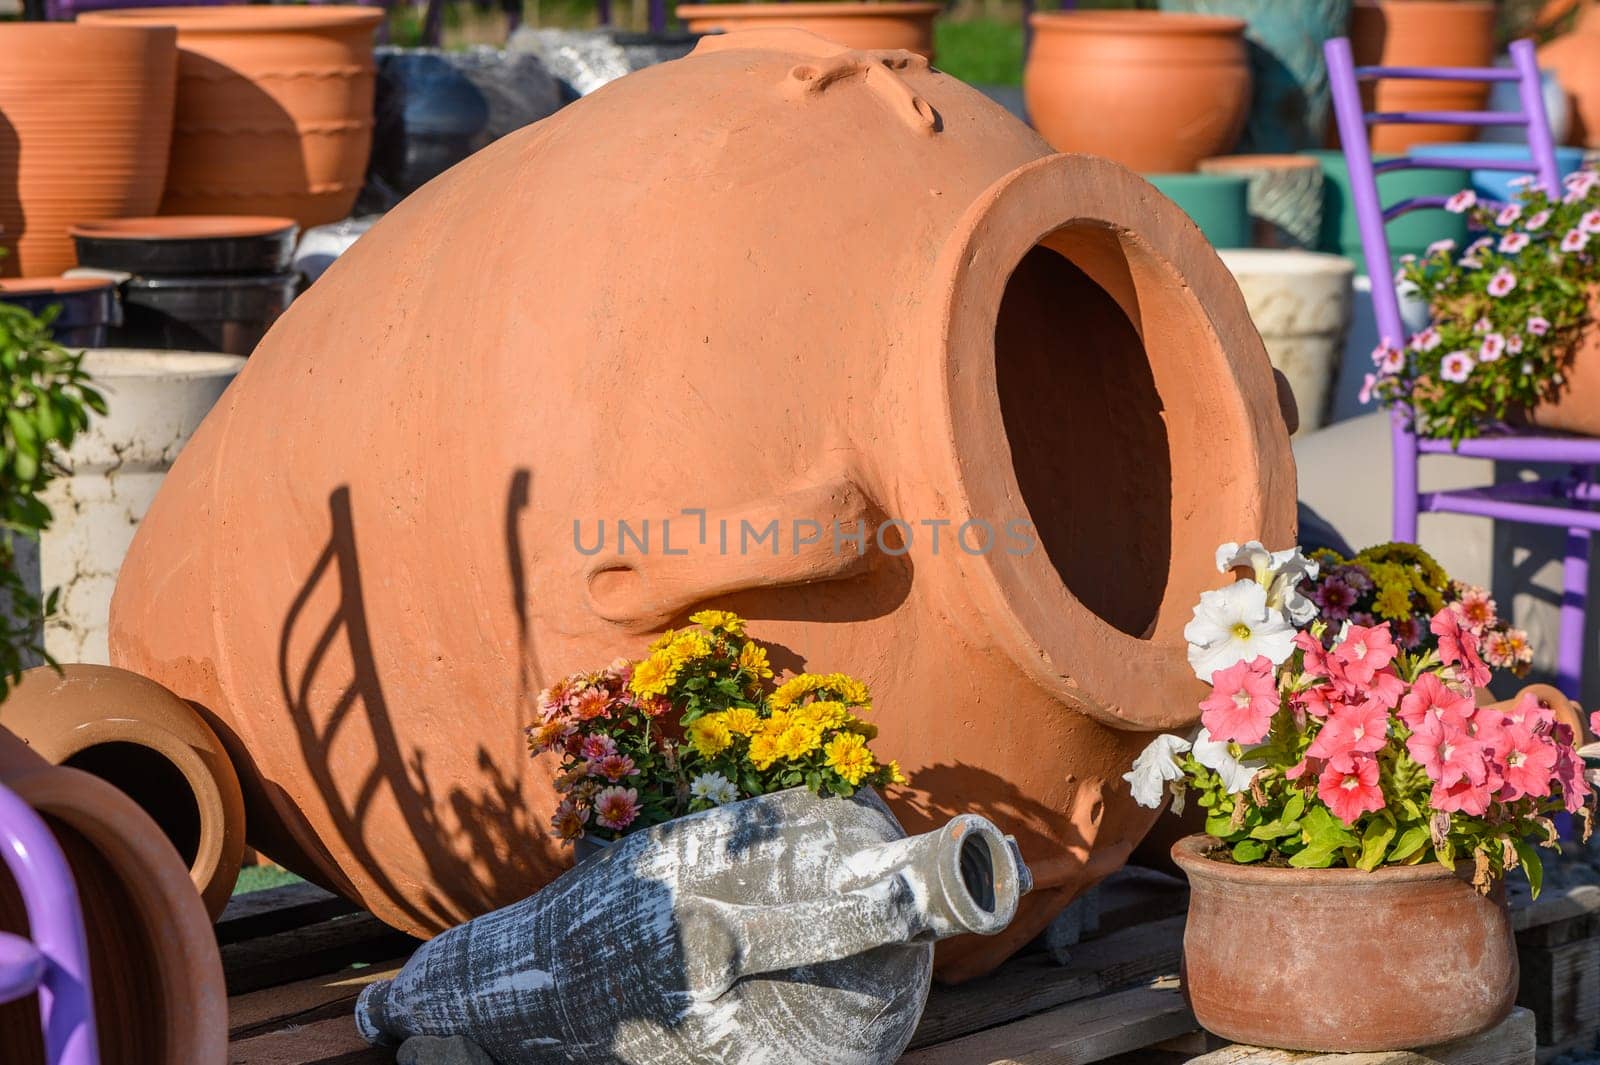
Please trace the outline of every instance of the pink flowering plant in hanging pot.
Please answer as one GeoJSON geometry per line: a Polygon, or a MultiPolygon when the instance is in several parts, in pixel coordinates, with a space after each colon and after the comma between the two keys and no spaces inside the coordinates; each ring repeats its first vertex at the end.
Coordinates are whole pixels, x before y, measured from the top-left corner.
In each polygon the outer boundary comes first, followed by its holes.
{"type": "Polygon", "coordinates": [[[1477,703],[1492,673],[1484,658],[1485,631],[1456,599],[1429,617],[1427,641],[1398,641],[1390,621],[1329,621],[1302,588],[1315,586],[1319,565],[1294,551],[1274,553],[1252,543],[1222,545],[1218,569],[1250,573],[1225,588],[1205,592],[1185,633],[1197,675],[1211,684],[1196,737],[1158,736],[1126,775],[1137,802],[1154,807],[1170,794],[1177,809],[1192,799],[1207,811],[1206,832],[1221,844],[1213,856],[1228,862],[1309,869],[1470,863],[1474,887],[1484,892],[1512,866],[1520,866],[1537,892],[1542,872],[1537,846],[1558,846],[1552,814],[1563,810],[1578,816],[1587,840],[1594,800],[1571,728],[1530,697],[1506,711],[1477,703]]]}
{"type": "Polygon", "coordinates": [[[1482,234],[1462,249],[1449,239],[1435,243],[1422,257],[1403,256],[1395,281],[1413,286],[1428,301],[1433,321],[1401,347],[1389,337],[1371,354],[1375,369],[1367,376],[1362,393],[1363,403],[1373,398],[1408,411],[1417,434],[1460,442],[1556,399],[1571,372],[1573,359],[1592,323],[1591,300],[1600,276],[1600,174],[1586,169],[1567,176],[1561,196],[1553,198],[1525,178],[1514,204],[1481,204],[1470,189],[1450,197],[1445,209],[1468,216],[1482,234]]]}

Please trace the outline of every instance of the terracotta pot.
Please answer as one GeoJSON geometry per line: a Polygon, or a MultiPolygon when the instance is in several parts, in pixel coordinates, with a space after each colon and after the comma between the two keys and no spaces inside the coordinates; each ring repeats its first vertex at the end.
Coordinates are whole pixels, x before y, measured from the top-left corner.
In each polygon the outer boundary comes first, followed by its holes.
{"type": "Polygon", "coordinates": [[[1579,341],[1554,398],[1541,403],[1521,419],[1540,428],[1589,436],[1600,436],[1600,285],[1591,289],[1589,312],[1589,325],[1579,341]]]}
{"type": "Polygon", "coordinates": [[[1560,85],[1570,97],[1574,105],[1568,143],[1595,148],[1600,147],[1600,7],[1589,4],[1584,7],[1572,31],[1542,47],[1538,54],[1541,68],[1553,71],[1560,85]]]}
{"type": "Polygon", "coordinates": [[[934,2],[852,2],[848,0],[824,0],[798,3],[714,3],[678,5],[674,11],[690,32],[702,33],[779,26],[801,28],[851,48],[870,50],[908,49],[930,59],[934,58],[934,21],[944,5],[934,2]]]}
{"type": "Polygon", "coordinates": [[[1258,1046],[1325,1052],[1375,1052],[1429,1046],[1475,1034],[1502,1022],[1513,1006],[1518,984],[1518,959],[1502,883],[1486,898],[1470,884],[1471,863],[1454,872],[1432,862],[1367,871],[1346,868],[1311,870],[1239,865],[1205,856],[1211,837],[1190,836],[1174,845],[1171,856],[1189,878],[1191,894],[1185,933],[1182,976],[1185,994],[1201,1026],[1225,1039],[1258,1046]]]}
{"type": "Polygon", "coordinates": [[[76,264],[68,229],[71,224],[153,212],[160,200],[167,170],[176,65],[175,33],[170,28],[0,22],[0,250],[0,277],[58,275],[76,264]]]}
{"type": "Polygon", "coordinates": [[[287,216],[308,227],[340,220],[350,212],[361,185],[371,147],[375,72],[372,40],[383,9],[357,6],[250,5],[113,10],[86,14],[79,21],[99,25],[169,25],[178,27],[178,89],[170,171],[160,213],[287,216]]]}
{"type": "Polygon", "coordinates": [[[1098,154],[1143,172],[1185,172],[1194,170],[1201,159],[1230,152],[1238,141],[1249,110],[1251,81],[1244,38],[1245,21],[1239,19],[1149,11],[1066,11],[1030,15],[1034,38],[1024,71],[1024,95],[1029,116],[1040,133],[1059,151],[1098,154]]]}
{"type": "MultiPolygon", "coordinates": [[[[1418,67],[1489,67],[1494,57],[1495,5],[1487,0],[1357,0],[1351,23],[1351,43],[1355,64],[1418,67]]],[[[1391,79],[1362,85],[1366,109],[1384,111],[1468,111],[1485,109],[1491,83],[1391,79]]],[[[1476,127],[1461,125],[1380,125],[1372,128],[1372,149],[1381,152],[1402,152],[1413,144],[1472,140],[1476,127]]]]}
{"type": "MultiPolygon", "coordinates": [[[[0,727],[0,780],[43,816],[63,848],[73,872],[89,941],[91,972],[101,1065],[223,1065],[227,1047],[226,999],[220,957],[205,909],[173,847],[144,813],[116,788],[81,771],[53,767],[5,729],[0,727]]],[[[7,1065],[42,1065],[37,1001],[30,996],[0,1007],[0,1043],[7,1065]]],[[[0,930],[23,934],[27,922],[14,886],[0,870],[0,930]]]]}
{"type": "Polygon", "coordinates": [[[106,344],[108,328],[121,317],[116,282],[106,277],[0,278],[0,302],[20,306],[36,317],[51,313],[50,335],[55,342],[70,348],[101,348],[106,344]]]}
{"type": "Polygon", "coordinates": [[[184,860],[213,920],[229,899],[241,865],[245,844],[243,802],[236,774],[218,738],[195,709],[152,680],[109,666],[70,664],[60,668],[42,667],[26,671],[20,684],[0,704],[0,723],[52,764],[80,769],[112,784],[136,802],[168,838],[184,860]]]}
{"type": "Polygon", "coordinates": [[[239,768],[258,848],[341,889],[396,926],[431,933],[530,894],[572,861],[547,831],[553,763],[528,760],[523,735],[537,689],[568,672],[643,651],[656,633],[709,602],[742,612],[785,668],[849,669],[875,686],[880,754],[901,760],[915,784],[888,797],[911,833],[972,811],[1015,833],[1039,884],[1006,932],[941,945],[944,976],[968,976],[994,966],[1038,933],[1075,893],[1116,869],[1155,815],[1134,805],[1121,778],[1154,729],[1191,723],[1205,689],[1189,670],[1181,631],[1201,590],[1216,586],[1215,544],[1230,539],[1294,540],[1294,472],[1270,366],[1235,283],[1199,232],[1141,178],[1103,159],[1058,155],[995,103],[915,56],[854,52],[797,29],[708,36],[687,59],[642,70],[479,152],[386,215],[284,314],[175,464],[126,561],[112,607],[112,658],[213,711],[239,768]],[[881,521],[909,521],[910,544],[794,543],[793,522],[881,521]],[[585,554],[597,523],[648,519],[653,551],[585,554]],[[1036,549],[1011,555],[975,526],[954,542],[967,520],[1033,522],[1036,549]],[[739,551],[740,523],[776,520],[784,548],[739,551]],[[512,280],[530,298],[482,303],[467,293],[512,280]],[[649,194],[602,201],[592,194],[598,174],[649,194]],[[761,419],[724,419],[764,396],[761,419]]]}

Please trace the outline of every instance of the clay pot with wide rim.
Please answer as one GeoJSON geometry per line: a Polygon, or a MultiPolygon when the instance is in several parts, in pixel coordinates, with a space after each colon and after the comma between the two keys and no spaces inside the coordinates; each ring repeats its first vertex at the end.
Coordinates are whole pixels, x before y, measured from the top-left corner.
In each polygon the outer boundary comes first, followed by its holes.
{"type": "Polygon", "coordinates": [[[375,83],[374,32],[384,13],[380,8],[351,6],[249,5],[111,10],[84,14],[79,22],[99,26],[176,26],[178,35],[178,82],[171,162],[161,214],[287,215],[306,227],[338,221],[349,213],[361,186],[371,148],[375,83]]]}
{"type": "Polygon", "coordinates": [[[1499,1024],[1512,1010],[1518,986],[1518,958],[1502,881],[1485,897],[1471,885],[1471,864],[1453,871],[1433,862],[1376,869],[1296,869],[1237,864],[1207,856],[1214,838],[1191,835],[1175,844],[1171,855],[1190,881],[1190,902],[1185,930],[1182,975],[1185,994],[1201,1026],[1227,1040],[1256,1046],[1338,1053],[1389,1051],[1434,1045],[1474,1034],[1499,1024]]]}
{"type": "Polygon", "coordinates": [[[934,59],[934,21],[944,5],[933,2],[853,2],[849,0],[801,0],[791,3],[709,3],[680,5],[674,10],[689,32],[704,33],[775,26],[798,27],[854,49],[906,49],[934,59]]]}
{"type": "Polygon", "coordinates": [[[1586,2],[1572,31],[1541,47],[1538,56],[1541,68],[1552,71],[1574,105],[1569,143],[1600,149],[1600,6],[1586,2]]]}
{"type": "MultiPolygon", "coordinates": [[[[0,780],[44,818],[60,844],[73,871],[86,928],[101,1064],[106,1065],[222,1065],[226,1058],[228,1029],[224,981],[218,948],[205,909],[172,845],[136,804],[108,783],[77,770],[53,766],[0,726],[0,780]]],[[[37,1000],[31,995],[0,1007],[0,1042],[6,1065],[43,1065],[37,1000]]],[[[0,929],[25,934],[26,916],[14,887],[0,865],[0,929]]]]}
{"type": "Polygon", "coordinates": [[[231,761],[216,736],[194,708],[154,681],[110,666],[71,664],[31,669],[0,705],[0,722],[48,762],[80,770],[116,786],[150,816],[184,860],[212,918],[220,915],[232,892],[243,857],[245,843],[243,798],[231,761]]]}
{"type": "Polygon", "coordinates": [[[71,224],[153,212],[159,204],[167,171],[176,68],[176,34],[171,28],[0,22],[0,250],[0,277],[58,275],[76,264],[68,229],[71,224]]]}
{"type": "Polygon", "coordinates": [[[1557,386],[1553,395],[1532,409],[1517,416],[1515,420],[1544,429],[1587,436],[1600,436],[1600,284],[1591,288],[1588,325],[1578,341],[1563,374],[1563,382],[1557,386]]]}
{"type": "Polygon", "coordinates": [[[941,944],[940,973],[948,980],[986,972],[1029,941],[1078,893],[1118,868],[1156,815],[1135,805],[1121,777],[1155,729],[1191,724],[1204,689],[1188,665],[1182,631],[1227,539],[1294,542],[1294,470],[1272,370],[1235,282],[1197,229],[1143,179],[1105,159],[1059,155],[1000,106],[911,53],[854,51],[798,29],[708,35],[688,58],[643,69],[484,149],[399,204],[287,310],[174,465],[124,564],[112,607],[112,659],[208,709],[236,760],[259,850],[358,899],[386,922],[429,934],[530,894],[572,863],[546,824],[557,800],[550,759],[529,760],[523,735],[539,688],[570,672],[642,653],[659,632],[709,604],[742,613],[783,669],[849,670],[874,686],[878,754],[900,760],[914,783],[887,798],[912,833],[972,811],[1014,833],[1037,881],[1006,932],[941,944]],[[619,519],[638,534],[648,516],[652,550],[615,553],[619,519]],[[486,303],[468,295],[502,279],[527,297],[486,303]],[[738,545],[776,520],[783,544],[738,545]],[[596,182],[639,194],[595,198],[596,182]],[[734,417],[759,396],[761,418],[734,417]]]}
{"type": "MultiPolygon", "coordinates": [[[[1487,0],[1357,0],[1351,19],[1351,46],[1355,64],[1409,67],[1490,67],[1494,56],[1495,5],[1487,0]]],[[[1483,111],[1491,86],[1488,82],[1389,79],[1362,83],[1365,108],[1380,111],[1483,111]]],[[[1471,140],[1476,127],[1461,125],[1376,125],[1370,133],[1374,152],[1402,152],[1413,144],[1471,140]]]]}
{"type": "Polygon", "coordinates": [[[1024,72],[1024,95],[1031,122],[1057,151],[1099,154],[1140,172],[1192,172],[1202,158],[1229,153],[1237,143],[1249,111],[1251,81],[1242,19],[1148,11],[1068,11],[1035,13],[1029,17],[1035,34],[1024,72]]]}

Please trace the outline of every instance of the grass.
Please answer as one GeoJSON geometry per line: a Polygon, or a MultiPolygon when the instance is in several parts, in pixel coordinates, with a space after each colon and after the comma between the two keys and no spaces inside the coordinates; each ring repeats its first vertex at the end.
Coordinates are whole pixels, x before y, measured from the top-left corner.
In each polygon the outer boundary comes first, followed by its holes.
{"type": "Polygon", "coordinates": [[[1019,21],[985,18],[974,18],[965,20],[941,20],[935,24],[935,64],[939,69],[972,85],[1020,85],[1022,72],[1022,30],[1019,21]]]}
{"type": "Polygon", "coordinates": [[[238,895],[301,882],[302,878],[278,867],[265,865],[243,867],[233,891],[233,895],[238,895]]]}

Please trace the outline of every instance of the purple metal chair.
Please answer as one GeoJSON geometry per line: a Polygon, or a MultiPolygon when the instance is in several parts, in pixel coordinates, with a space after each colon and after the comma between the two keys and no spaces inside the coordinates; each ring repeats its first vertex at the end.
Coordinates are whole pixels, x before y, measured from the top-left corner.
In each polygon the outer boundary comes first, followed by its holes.
{"type": "MultiPolygon", "coordinates": [[[[1384,224],[1407,211],[1443,206],[1443,197],[1417,197],[1384,207],[1378,197],[1376,174],[1406,168],[1519,171],[1529,173],[1548,194],[1560,196],[1561,184],[1550,126],[1546,115],[1533,43],[1522,39],[1510,45],[1512,68],[1414,68],[1354,67],[1349,40],[1340,38],[1325,43],[1335,115],[1350,174],[1351,190],[1366,258],[1374,270],[1373,301],[1379,336],[1402,346],[1408,342],[1395,286],[1376,277],[1391,261],[1384,224]],[[1369,146],[1367,127],[1386,123],[1412,124],[1523,125],[1527,127],[1528,160],[1401,157],[1374,163],[1369,146]],[[1517,82],[1521,108],[1518,112],[1364,112],[1358,82],[1378,78],[1517,82]]],[[[1454,513],[1567,528],[1557,676],[1557,685],[1569,698],[1580,698],[1591,534],[1600,527],[1600,514],[1587,508],[1600,497],[1592,472],[1600,460],[1600,439],[1504,429],[1452,446],[1449,441],[1416,437],[1403,410],[1396,408],[1393,421],[1393,535],[1396,540],[1416,542],[1419,512],[1454,513]],[[1423,454],[1450,454],[1517,463],[1558,463],[1570,465],[1568,476],[1441,492],[1418,492],[1418,461],[1423,454]]]]}
{"type": "Polygon", "coordinates": [[[66,859],[44,821],[13,792],[0,783],[0,844],[5,864],[20,893],[29,921],[32,940],[0,931],[0,1005],[38,991],[46,1065],[99,1065],[89,972],[87,944],[75,883],[66,859]]]}

